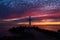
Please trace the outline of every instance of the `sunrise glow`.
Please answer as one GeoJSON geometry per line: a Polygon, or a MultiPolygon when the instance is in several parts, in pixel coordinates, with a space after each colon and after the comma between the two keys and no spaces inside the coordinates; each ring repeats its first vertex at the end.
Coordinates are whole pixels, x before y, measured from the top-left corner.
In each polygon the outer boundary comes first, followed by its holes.
{"type": "MultiPolygon", "coordinates": [[[[31,22],[31,25],[60,25],[60,22],[31,22]]],[[[27,22],[21,22],[17,24],[26,24],[26,25],[30,23],[27,22]]]]}

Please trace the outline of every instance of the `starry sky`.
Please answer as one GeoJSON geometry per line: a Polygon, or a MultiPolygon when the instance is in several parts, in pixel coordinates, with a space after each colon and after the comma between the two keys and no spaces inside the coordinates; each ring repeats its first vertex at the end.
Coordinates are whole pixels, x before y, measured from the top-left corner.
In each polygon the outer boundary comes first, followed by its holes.
{"type": "MultiPolygon", "coordinates": [[[[33,21],[37,22],[35,21],[37,21],[41,22],[42,21],[53,21],[60,22],[60,0],[0,0],[0,25],[6,26],[8,23],[8,26],[11,25],[9,26],[13,25],[17,25],[14,23],[17,23],[21,21],[27,21],[26,18],[27,20],[28,16],[31,16],[33,21]],[[36,20],[36,19],[37,19],[38,20],[36,20]],[[46,20],[47,19],[49,20],[46,20]]],[[[4,28],[6,28],[5,26],[4,28]]]]}

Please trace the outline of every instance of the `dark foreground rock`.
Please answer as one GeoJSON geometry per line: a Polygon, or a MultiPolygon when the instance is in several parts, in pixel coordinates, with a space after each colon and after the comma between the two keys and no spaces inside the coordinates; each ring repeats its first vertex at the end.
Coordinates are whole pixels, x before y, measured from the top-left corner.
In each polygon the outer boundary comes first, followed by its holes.
{"type": "Polygon", "coordinates": [[[56,32],[45,30],[41,29],[37,27],[31,26],[32,27],[28,26],[29,27],[23,26],[18,27],[14,28],[14,27],[8,30],[12,35],[10,36],[4,36],[0,38],[0,40],[60,40],[60,32],[56,32]]]}

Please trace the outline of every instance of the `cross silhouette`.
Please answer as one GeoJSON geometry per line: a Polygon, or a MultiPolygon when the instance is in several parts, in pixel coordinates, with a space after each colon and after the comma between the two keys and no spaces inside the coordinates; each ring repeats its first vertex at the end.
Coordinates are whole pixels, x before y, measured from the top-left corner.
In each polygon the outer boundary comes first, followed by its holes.
{"type": "Polygon", "coordinates": [[[31,26],[31,16],[29,16],[29,26],[31,26]]]}

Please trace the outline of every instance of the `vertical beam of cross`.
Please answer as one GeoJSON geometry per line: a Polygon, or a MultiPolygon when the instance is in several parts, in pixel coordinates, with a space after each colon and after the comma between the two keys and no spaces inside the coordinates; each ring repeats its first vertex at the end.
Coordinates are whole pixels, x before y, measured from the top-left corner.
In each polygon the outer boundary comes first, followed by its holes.
{"type": "Polygon", "coordinates": [[[29,16],[29,26],[31,26],[31,16],[29,16]]]}

